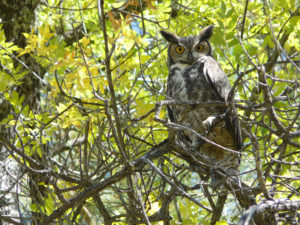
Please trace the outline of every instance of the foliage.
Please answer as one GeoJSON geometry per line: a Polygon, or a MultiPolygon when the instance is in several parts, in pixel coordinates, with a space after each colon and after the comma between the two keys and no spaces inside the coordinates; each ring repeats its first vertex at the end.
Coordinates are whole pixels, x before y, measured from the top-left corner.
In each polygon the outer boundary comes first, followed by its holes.
{"type": "MultiPolygon", "coordinates": [[[[192,165],[174,148],[158,157],[150,156],[151,161],[139,161],[141,156],[148,156],[151,151],[158,151],[168,137],[168,128],[155,118],[158,103],[166,98],[165,92],[167,75],[166,56],[166,45],[158,30],[167,29],[182,35],[195,35],[203,26],[215,24],[214,34],[211,41],[214,49],[214,55],[229,78],[235,90],[234,106],[238,112],[245,139],[239,178],[251,191],[257,205],[271,199],[288,199],[296,202],[299,210],[299,134],[299,102],[297,90],[299,83],[300,35],[299,6],[296,0],[259,1],[211,0],[196,1],[192,0],[167,1],[139,0],[121,1],[97,1],[93,0],[71,1],[46,0],[41,2],[35,12],[37,19],[30,32],[22,34],[28,44],[23,48],[5,37],[6,30],[0,25],[0,109],[7,113],[1,117],[0,149],[19,165],[19,172],[12,186],[19,184],[18,195],[19,216],[28,222],[47,224],[51,223],[82,224],[136,224],[140,223],[167,224],[209,224],[215,209],[208,196],[214,201],[218,198],[207,182],[202,182],[201,189],[193,189],[201,180],[192,165]],[[39,81],[38,94],[25,95],[21,90],[26,83],[25,77],[39,81]],[[36,71],[36,65],[42,67],[45,72],[36,71]],[[38,103],[33,106],[30,98],[35,98],[38,103]],[[32,216],[34,212],[39,213],[36,219],[32,216]],[[31,177],[40,177],[38,181],[31,177]],[[24,58],[31,58],[27,63],[24,58]],[[33,198],[32,192],[38,196],[33,198]]],[[[245,208],[231,193],[218,224],[236,224],[245,208]]],[[[3,221],[18,220],[2,210],[0,217],[3,221]]],[[[157,116],[162,119],[168,118],[164,106],[157,116]]],[[[11,190],[1,190],[1,199],[11,190]]],[[[278,212],[279,216],[283,215],[288,222],[288,213],[278,212]]],[[[293,216],[300,218],[296,209],[293,216]]]]}

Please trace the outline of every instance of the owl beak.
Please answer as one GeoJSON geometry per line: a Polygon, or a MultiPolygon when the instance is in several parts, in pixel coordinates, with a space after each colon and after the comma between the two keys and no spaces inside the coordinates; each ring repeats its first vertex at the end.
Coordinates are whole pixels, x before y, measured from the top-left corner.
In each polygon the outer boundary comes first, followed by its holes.
{"type": "Polygon", "coordinates": [[[188,62],[189,64],[193,64],[194,60],[194,58],[191,51],[190,53],[189,51],[188,56],[188,62]]]}

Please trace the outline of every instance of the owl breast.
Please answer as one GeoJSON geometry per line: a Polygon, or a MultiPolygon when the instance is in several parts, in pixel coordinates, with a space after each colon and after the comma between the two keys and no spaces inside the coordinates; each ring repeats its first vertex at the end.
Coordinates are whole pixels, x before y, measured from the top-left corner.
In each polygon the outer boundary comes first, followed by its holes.
{"type": "MultiPolygon", "coordinates": [[[[215,101],[216,99],[207,82],[201,68],[201,62],[197,62],[192,65],[176,63],[170,67],[170,72],[168,82],[168,95],[173,99],[185,102],[202,102],[215,101]]],[[[192,128],[201,133],[205,132],[205,127],[202,126],[202,122],[210,116],[216,114],[220,114],[224,109],[213,107],[196,107],[192,109],[186,106],[175,105],[171,107],[176,121],[175,122],[187,125],[192,128]]]]}
{"type": "MultiPolygon", "coordinates": [[[[192,65],[175,63],[177,64],[170,66],[170,72],[168,80],[168,95],[173,99],[186,102],[201,102],[218,101],[218,99],[207,80],[203,71],[204,64],[202,60],[199,60],[192,65]]],[[[199,134],[204,135],[207,128],[202,125],[203,121],[210,117],[219,115],[225,112],[226,108],[213,106],[208,107],[200,104],[193,107],[189,107],[182,105],[172,105],[170,108],[175,123],[181,124],[193,129],[199,134]]],[[[234,149],[234,141],[232,135],[226,127],[225,121],[220,121],[213,129],[207,137],[207,138],[216,143],[229,148],[234,149]]],[[[205,143],[199,150],[217,161],[221,159],[227,159],[221,162],[228,161],[226,154],[227,153],[213,145],[205,143]]],[[[194,146],[202,140],[191,131],[186,130],[178,134],[178,138],[185,143],[189,142],[190,145],[194,146]]],[[[232,162],[238,159],[234,156],[235,160],[229,160],[232,162]]],[[[230,85],[226,88],[230,89],[230,85]]]]}

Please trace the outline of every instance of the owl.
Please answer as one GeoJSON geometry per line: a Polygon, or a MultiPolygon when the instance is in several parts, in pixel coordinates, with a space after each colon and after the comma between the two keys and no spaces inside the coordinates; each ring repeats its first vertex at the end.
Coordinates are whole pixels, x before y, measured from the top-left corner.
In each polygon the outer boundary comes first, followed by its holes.
{"type": "MultiPolygon", "coordinates": [[[[214,58],[212,54],[212,48],[209,40],[213,33],[213,26],[209,26],[200,31],[199,35],[185,37],[181,37],[166,31],[161,31],[161,35],[169,42],[168,55],[168,67],[169,71],[167,87],[167,95],[172,99],[184,102],[210,102],[215,101],[224,102],[228,102],[228,95],[231,89],[230,83],[228,79],[218,63],[214,58]]],[[[172,122],[186,126],[219,145],[236,151],[240,151],[242,147],[242,142],[240,126],[235,112],[228,112],[228,108],[224,106],[217,106],[197,105],[191,108],[184,105],[175,105],[167,106],[169,118],[172,122]],[[226,116],[221,121],[215,119],[225,114],[226,116]]],[[[207,142],[203,142],[197,134],[188,129],[186,130],[177,132],[176,139],[188,146],[195,148],[208,157],[215,167],[220,168],[226,173],[230,175],[236,174],[240,161],[240,155],[233,152],[224,150],[217,146],[207,142]]]]}

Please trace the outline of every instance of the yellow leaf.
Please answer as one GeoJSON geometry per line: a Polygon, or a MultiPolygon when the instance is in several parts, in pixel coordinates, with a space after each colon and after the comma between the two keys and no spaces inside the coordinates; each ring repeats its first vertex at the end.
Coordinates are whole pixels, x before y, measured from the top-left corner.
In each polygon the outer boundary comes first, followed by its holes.
{"type": "Polygon", "coordinates": [[[21,33],[26,37],[24,38],[29,39],[30,34],[26,33],[21,33]]]}
{"type": "Polygon", "coordinates": [[[148,55],[143,55],[140,57],[141,63],[142,64],[143,64],[148,61],[151,57],[148,55]]]}
{"type": "Polygon", "coordinates": [[[90,67],[89,69],[92,75],[95,76],[99,74],[99,70],[98,67],[92,66],[94,67],[90,67]]]}
{"type": "Polygon", "coordinates": [[[87,78],[83,78],[83,82],[84,86],[85,87],[89,89],[90,87],[90,80],[88,76],[87,78]]]}
{"type": "Polygon", "coordinates": [[[99,88],[101,93],[104,94],[105,88],[106,87],[108,86],[108,82],[107,81],[104,77],[100,77],[100,80],[98,84],[98,88],[99,88]]]}
{"type": "Polygon", "coordinates": [[[119,30],[118,29],[121,25],[121,21],[120,21],[115,18],[113,13],[111,12],[113,11],[110,11],[106,14],[108,14],[109,20],[112,24],[112,26],[115,30],[119,30]]]}
{"type": "Polygon", "coordinates": [[[59,113],[60,113],[66,109],[67,107],[67,106],[61,103],[59,103],[59,104],[56,108],[58,112],[59,113]]]}
{"type": "Polygon", "coordinates": [[[138,36],[136,39],[137,44],[142,45],[143,43],[141,36],[138,36]]]}
{"type": "Polygon", "coordinates": [[[24,48],[26,49],[21,49],[19,50],[19,54],[16,56],[19,57],[23,55],[31,52],[32,50],[33,52],[33,48],[29,45],[26,47],[24,48]]]}
{"type": "Polygon", "coordinates": [[[49,40],[53,35],[54,37],[55,33],[50,33],[50,27],[48,24],[43,27],[39,28],[39,32],[40,34],[43,38],[44,39],[49,40]]]}
{"type": "Polygon", "coordinates": [[[74,80],[78,75],[76,72],[76,71],[73,73],[68,73],[66,76],[66,82],[68,83],[72,83],[74,80]]]}
{"type": "Polygon", "coordinates": [[[145,103],[145,100],[141,99],[137,99],[139,100],[136,100],[136,110],[137,116],[142,116],[144,115],[154,108],[154,104],[150,103],[145,103]]]}
{"type": "Polygon", "coordinates": [[[45,199],[44,205],[46,209],[46,214],[49,215],[54,211],[55,207],[55,202],[53,198],[52,200],[52,196],[49,194],[48,193],[48,197],[49,198],[45,199]]]}
{"type": "Polygon", "coordinates": [[[31,204],[30,208],[32,210],[30,211],[37,212],[38,210],[38,208],[36,204],[35,203],[31,204]]]}
{"type": "Polygon", "coordinates": [[[82,38],[83,47],[86,48],[86,47],[90,42],[90,40],[85,37],[82,38]]]}

